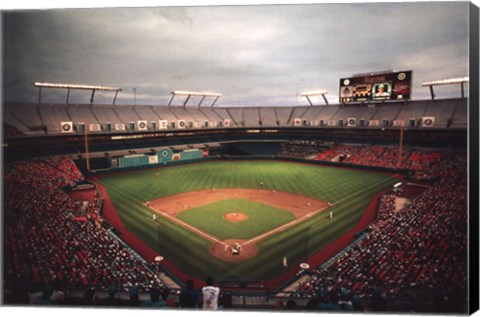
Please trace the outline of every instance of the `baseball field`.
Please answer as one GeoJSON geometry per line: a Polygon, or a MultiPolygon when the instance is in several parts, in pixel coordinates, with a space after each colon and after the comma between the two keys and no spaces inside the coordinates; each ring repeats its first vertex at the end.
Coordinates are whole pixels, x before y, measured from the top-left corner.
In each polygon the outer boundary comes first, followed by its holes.
{"type": "Polygon", "coordinates": [[[284,161],[213,161],[110,174],[98,179],[99,183],[106,189],[116,211],[126,229],[187,275],[200,279],[212,274],[218,280],[236,279],[245,280],[269,280],[284,274],[286,270],[296,267],[355,228],[374,195],[399,181],[392,175],[284,161]],[[284,267],[282,259],[288,257],[288,266],[284,267]]]}

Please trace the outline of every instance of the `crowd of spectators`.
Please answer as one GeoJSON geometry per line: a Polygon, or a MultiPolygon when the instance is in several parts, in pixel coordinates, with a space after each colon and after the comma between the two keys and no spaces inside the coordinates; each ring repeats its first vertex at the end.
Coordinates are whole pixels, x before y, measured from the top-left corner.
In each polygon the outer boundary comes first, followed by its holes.
{"type": "MultiPolygon", "coordinates": [[[[426,171],[419,170],[434,179],[429,189],[414,199],[411,204],[395,212],[395,194],[390,193],[382,198],[379,210],[379,220],[369,227],[370,232],[366,238],[340,256],[333,264],[310,271],[311,277],[306,281],[299,284],[292,297],[299,298],[311,298],[308,308],[319,310],[395,311],[406,312],[465,313],[467,305],[467,175],[466,152],[446,152],[441,154],[427,154],[432,158],[426,171]]],[[[411,165],[421,169],[425,167],[417,161],[411,165]]],[[[367,162],[373,163],[373,159],[367,162]]]]}
{"type": "Polygon", "coordinates": [[[411,170],[415,172],[414,176],[416,180],[433,180],[436,176],[432,171],[436,170],[443,163],[442,159],[443,153],[437,150],[423,149],[417,149],[407,146],[403,147],[402,152],[400,166],[398,166],[399,155],[399,147],[395,145],[358,145],[340,144],[322,151],[316,155],[315,160],[326,161],[334,161],[358,165],[392,168],[398,168],[411,170]]]}
{"type": "Polygon", "coordinates": [[[316,140],[293,140],[281,144],[280,153],[282,155],[301,158],[316,154],[323,149],[324,145],[322,141],[316,140]]]}
{"type": "MultiPolygon", "coordinates": [[[[84,290],[93,288],[98,290],[107,289],[113,285],[116,289],[127,291],[134,287],[143,290],[164,286],[157,276],[156,272],[117,237],[91,218],[87,221],[76,221],[76,213],[79,205],[70,199],[64,188],[85,180],[70,157],[31,160],[6,166],[4,172],[4,279],[4,299],[6,303],[16,304],[39,303],[55,303],[60,297],[58,292],[67,293],[74,290],[84,290]]],[[[90,208],[95,210],[96,202],[91,202],[90,208]]]]}

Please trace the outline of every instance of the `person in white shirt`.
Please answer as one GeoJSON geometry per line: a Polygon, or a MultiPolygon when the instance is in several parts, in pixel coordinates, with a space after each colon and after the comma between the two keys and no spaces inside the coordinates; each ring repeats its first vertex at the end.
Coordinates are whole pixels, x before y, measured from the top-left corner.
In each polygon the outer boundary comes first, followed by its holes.
{"type": "Polygon", "coordinates": [[[213,285],[214,283],[213,278],[209,276],[209,277],[206,278],[206,286],[202,288],[202,292],[203,302],[202,308],[205,310],[217,310],[218,308],[218,300],[220,292],[220,288],[213,285]]]}

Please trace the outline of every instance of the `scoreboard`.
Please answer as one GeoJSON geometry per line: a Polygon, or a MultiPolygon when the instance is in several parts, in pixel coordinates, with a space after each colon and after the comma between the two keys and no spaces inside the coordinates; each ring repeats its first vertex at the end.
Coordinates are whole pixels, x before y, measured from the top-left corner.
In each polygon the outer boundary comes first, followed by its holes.
{"type": "Polygon", "coordinates": [[[357,102],[381,100],[406,100],[410,99],[411,87],[412,71],[401,71],[388,73],[370,74],[340,79],[340,84],[339,97],[340,103],[357,102]]]}

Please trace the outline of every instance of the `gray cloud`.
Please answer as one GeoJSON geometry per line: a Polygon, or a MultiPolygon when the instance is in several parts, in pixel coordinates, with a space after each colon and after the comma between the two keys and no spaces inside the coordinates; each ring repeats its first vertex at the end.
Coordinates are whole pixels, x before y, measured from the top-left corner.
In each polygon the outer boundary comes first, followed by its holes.
{"type": "MultiPolygon", "coordinates": [[[[133,103],[135,87],[138,102],[149,104],[167,104],[172,90],[198,90],[224,93],[220,105],[268,106],[306,104],[298,95],[301,91],[327,89],[331,103],[338,101],[338,79],[354,74],[389,69],[414,71],[414,98],[428,98],[429,90],[420,86],[422,81],[467,75],[468,69],[468,2],[415,2],[410,3],[373,3],[248,6],[74,9],[7,12],[3,15],[4,77],[4,100],[9,101],[36,101],[37,95],[31,83],[40,81],[112,85],[124,88],[117,99],[118,103],[133,103]]],[[[111,102],[112,95],[98,93],[96,102],[111,102]]],[[[50,99],[62,98],[63,92],[49,91],[50,99]]],[[[89,95],[76,94],[75,100],[88,102],[89,95]]],[[[458,91],[449,88],[446,97],[458,95],[458,91]]]]}

